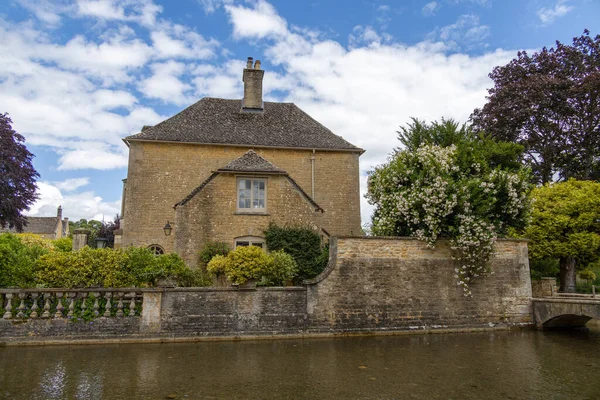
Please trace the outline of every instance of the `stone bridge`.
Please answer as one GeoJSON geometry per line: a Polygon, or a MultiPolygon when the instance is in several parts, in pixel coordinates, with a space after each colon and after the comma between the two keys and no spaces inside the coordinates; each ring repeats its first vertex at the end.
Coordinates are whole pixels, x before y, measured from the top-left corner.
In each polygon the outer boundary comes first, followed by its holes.
{"type": "Polygon", "coordinates": [[[552,297],[532,298],[532,310],[535,323],[538,329],[550,328],[573,327],[584,327],[589,320],[594,319],[600,319],[600,297],[589,295],[572,295],[568,296],[560,294],[556,294],[552,297]]]}

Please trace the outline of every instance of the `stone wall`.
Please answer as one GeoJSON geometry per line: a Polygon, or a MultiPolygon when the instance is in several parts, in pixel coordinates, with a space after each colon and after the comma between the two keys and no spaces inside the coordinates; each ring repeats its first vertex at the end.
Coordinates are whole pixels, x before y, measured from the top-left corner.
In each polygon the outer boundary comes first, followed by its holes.
{"type": "MultiPolygon", "coordinates": [[[[5,309],[11,317],[0,319],[0,340],[33,340],[59,336],[79,338],[110,337],[149,337],[153,338],[299,334],[307,334],[398,331],[463,330],[531,324],[531,287],[526,241],[503,240],[497,241],[497,253],[491,264],[495,274],[476,279],[471,285],[473,297],[467,298],[454,279],[454,265],[447,243],[440,243],[433,251],[422,242],[406,238],[342,238],[332,238],[330,263],[322,274],[302,287],[240,289],[229,287],[157,289],[143,289],[142,316],[101,318],[91,324],[60,319],[32,320],[17,317],[18,305],[26,296],[16,288],[0,290],[15,301],[5,309]]],[[[122,289],[114,289],[118,297],[122,289]]],[[[74,300],[77,295],[65,297],[74,300]]],[[[67,290],[53,290],[61,293],[67,290]]]]}
{"type": "Polygon", "coordinates": [[[269,334],[298,333],[304,331],[307,323],[306,304],[306,289],[301,287],[290,287],[288,288],[265,288],[253,290],[249,290],[226,288],[219,289],[209,288],[202,290],[193,289],[189,290],[178,289],[163,293],[161,317],[161,331],[163,335],[190,336],[256,334],[269,334]]]}
{"type": "MultiPolygon", "coordinates": [[[[175,212],[173,206],[187,196],[215,171],[247,152],[250,148],[242,147],[167,143],[131,142],[126,191],[123,214],[123,245],[146,246],[152,244],[161,245],[167,251],[173,251],[178,227],[175,223],[175,212]],[[173,234],[165,236],[162,228],[168,220],[173,227],[173,234]]],[[[315,151],[315,175],[314,200],[326,211],[323,215],[323,227],[333,235],[359,235],[360,229],[359,152],[315,151]]],[[[255,148],[257,153],[289,174],[308,195],[312,194],[312,181],[311,164],[312,150],[255,148]]],[[[220,200],[224,201],[235,201],[235,186],[231,186],[233,197],[220,200]]]]}
{"type": "Polygon", "coordinates": [[[447,243],[439,243],[433,251],[422,242],[408,238],[340,238],[332,241],[332,256],[336,261],[329,264],[326,270],[308,286],[308,311],[311,329],[318,331],[330,330],[339,331],[399,329],[403,330],[489,326],[504,324],[530,323],[531,283],[529,273],[527,246],[526,241],[501,240],[497,241],[497,254],[491,263],[494,274],[476,279],[471,285],[473,294],[472,298],[464,297],[462,288],[457,285],[454,276],[454,265],[447,243]]]}

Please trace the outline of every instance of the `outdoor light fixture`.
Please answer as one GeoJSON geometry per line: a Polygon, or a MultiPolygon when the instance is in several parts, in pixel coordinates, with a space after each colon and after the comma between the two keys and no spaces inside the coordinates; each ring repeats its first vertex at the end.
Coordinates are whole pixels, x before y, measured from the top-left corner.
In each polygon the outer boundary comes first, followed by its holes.
{"type": "Polygon", "coordinates": [[[166,224],[163,228],[163,230],[166,236],[169,236],[171,234],[172,228],[168,220],[166,224]]]}
{"type": "Polygon", "coordinates": [[[105,248],[108,242],[108,239],[106,238],[98,237],[95,239],[96,247],[96,248],[100,249],[105,248]]]}

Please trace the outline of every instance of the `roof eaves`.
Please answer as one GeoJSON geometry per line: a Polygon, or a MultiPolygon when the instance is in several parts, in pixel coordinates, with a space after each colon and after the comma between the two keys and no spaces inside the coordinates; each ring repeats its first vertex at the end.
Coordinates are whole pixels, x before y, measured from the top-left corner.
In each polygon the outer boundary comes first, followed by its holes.
{"type": "Polygon", "coordinates": [[[129,137],[123,139],[129,142],[135,141],[138,142],[167,143],[191,145],[217,146],[224,147],[229,147],[258,148],[278,149],[301,150],[308,150],[340,152],[350,152],[363,154],[365,150],[359,147],[347,148],[328,148],[306,147],[273,146],[248,144],[212,143],[200,142],[178,141],[155,139],[141,139],[129,137]]]}

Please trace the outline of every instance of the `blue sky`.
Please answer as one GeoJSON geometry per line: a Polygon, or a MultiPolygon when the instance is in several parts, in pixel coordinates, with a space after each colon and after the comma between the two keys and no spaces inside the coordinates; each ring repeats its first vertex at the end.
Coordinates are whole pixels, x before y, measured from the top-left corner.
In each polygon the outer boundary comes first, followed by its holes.
{"type": "MultiPolygon", "coordinates": [[[[560,41],[569,42],[588,28],[594,36],[599,33],[600,0],[469,0],[403,1],[355,0],[337,1],[133,0],[3,0],[0,7],[0,111],[11,114],[14,128],[25,136],[41,178],[38,184],[40,197],[28,215],[52,216],[60,204],[71,219],[113,217],[121,208],[121,179],[126,178],[127,148],[120,139],[168,117],[205,96],[229,98],[241,98],[241,72],[247,55],[261,60],[266,73],[264,83],[266,100],[294,102],[340,136],[368,151],[361,157],[361,186],[364,192],[367,170],[385,161],[391,150],[397,146],[396,129],[413,117],[429,120],[445,117],[465,121],[473,110],[485,103],[486,89],[492,85],[487,76],[494,66],[507,64],[519,50],[533,51],[560,41]]],[[[362,200],[363,221],[369,221],[370,207],[362,200]]]]}

